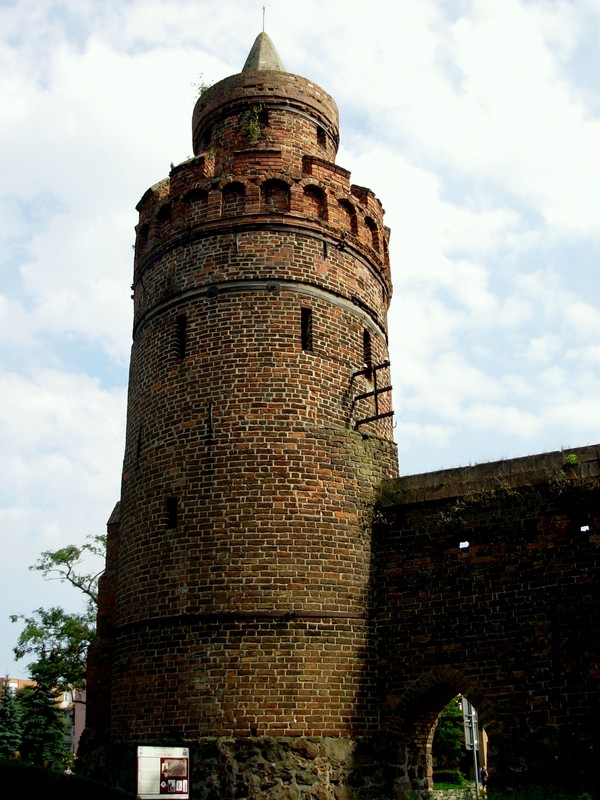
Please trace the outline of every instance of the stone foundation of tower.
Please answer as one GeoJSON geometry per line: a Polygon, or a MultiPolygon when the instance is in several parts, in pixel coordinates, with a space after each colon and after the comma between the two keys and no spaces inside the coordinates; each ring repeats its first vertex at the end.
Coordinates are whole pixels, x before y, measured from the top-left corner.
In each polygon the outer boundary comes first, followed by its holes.
{"type": "MultiPolygon", "coordinates": [[[[396,768],[385,745],[370,737],[249,737],[202,737],[190,747],[190,796],[202,800],[223,800],[227,798],[245,798],[249,800],[345,800],[351,798],[392,797],[396,768]]],[[[105,780],[109,774],[111,783],[135,792],[136,747],[126,743],[113,742],[88,751],[85,765],[87,774],[105,780]]]]}

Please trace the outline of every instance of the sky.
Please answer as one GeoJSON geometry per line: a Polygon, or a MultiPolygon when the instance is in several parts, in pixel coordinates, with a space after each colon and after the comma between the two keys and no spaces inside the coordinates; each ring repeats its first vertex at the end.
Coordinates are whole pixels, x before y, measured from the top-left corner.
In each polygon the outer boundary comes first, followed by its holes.
{"type": "Polygon", "coordinates": [[[145,191],[191,154],[191,116],[199,83],[213,82],[240,71],[265,15],[266,27],[287,70],[314,80],[334,97],[340,109],[341,146],[336,163],[352,172],[352,182],[371,188],[382,201],[392,233],[390,252],[395,289],[389,319],[396,434],[402,475],[599,443],[600,335],[600,0],[292,0],[0,0],[0,518],[4,536],[0,566],[0,670],[14,677],[26,677],[28,659],[15,663],[11,654],[20,630],[8,617],[59,604],[73,612],[84,605],[75,591],[27,569],[42,553],[102,532],[119,494],[132,316],[130,293],[136,204],[145,191]]]}

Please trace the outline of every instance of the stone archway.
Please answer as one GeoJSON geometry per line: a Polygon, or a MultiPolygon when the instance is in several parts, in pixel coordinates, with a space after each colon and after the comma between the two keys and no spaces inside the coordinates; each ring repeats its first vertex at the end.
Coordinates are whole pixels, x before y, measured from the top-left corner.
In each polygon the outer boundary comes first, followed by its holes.
{"type": "Polygon", "coordinates": [[[390,723],[390,731],[397,743],[395,793],[396,800],[405,800],[427,796],[434,787],[433,774],[432,745],[439,715],[452,698],[460,694],[466,696],[477,709],[481,724],[488,728],[493,726],[493,719],[489,702],[481,688],[459,671],[449,667],[442,667],[431,670],[412,685],[395,695],[395,710],[390,723]]]}

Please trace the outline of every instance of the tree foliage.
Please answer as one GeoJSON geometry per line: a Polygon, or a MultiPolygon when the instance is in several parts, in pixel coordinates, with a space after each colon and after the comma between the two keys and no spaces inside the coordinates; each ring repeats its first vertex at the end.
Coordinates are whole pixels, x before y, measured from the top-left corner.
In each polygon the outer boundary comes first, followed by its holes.
{"type": "Polygon", "coordinates": [[[89,609],[83,614],[66,613],[61,607],[53,607],[49,609],[38,608],[31,616],[19,615],[10,617],[13,622],[22,621],[24,626],[19,636],[17,645],[14,649],[15,656],[20,659],[33,654],[34,660],[28,664],[29,674],[33,680],[63,690],[68,687],[81,688],[85,687],[85,677],[87,650],[95,635],[95,620],[89,609]]]}
{"type": "Polygon", "coordinates": [[[59,580],[70,584],[84,593],[90,603],[95,607],[97,603],[98,580],[103,571],[87,573],[81,571],[83,560],[89,555],[104,558],[106,546],[106,535],[97,536],[88,536],[86,542],[81,547],[74,545],[69,545],[54,551],[44,551],[30,570],[42,572],[45,578],[59,580]]]}
{"type": "Polygon", "coordinates": [[[56,699],[56,693],[44,683],[38,683],[35,687],[23,689],[19,694],[19,701],[22,717],[22,734],[20,748],[21,757],[30,763],[42,766],[48,763],[55,764],[62,764],[67,756],[67,750],[65,744],[65,726],[56,699]]]}
{"type": "Polygon", "coordinates": [[[464,732],[462,708],[454,697],[440,714],[434,736],[432,750],[433,754],[439,761],[452,766],[458,765],[464,753],[464,732]]]}
{"type": "Polygon", "coordinates": [[[1,692],[0,701],[0,756],[5,757],[12,757],[19,748],[21,740],[21,716],[19,706],[13,694],[10,690],[7,679],[3,681],[1,692]]]}
{"type": "Polygon", "coordinates": [[[63,691],[66,687],[84,688],[87,650],[95,635],[95,621],[97,608],[98,582],[101,572],[85,570],[84,563],[88,557],[104,557],[106,536],[90,536],[82,546],[69,545],[54,551],[45,551],[29,569],[41,572],[46,579],[65,582],[82,592],[86,599],[85,610],[81,613],[67,613],[61,607],[39,608],[30,615],[11,615],[11,621],[24,623],[14,651],[17,660],[29,655],[34,657],[28,666],[31,677],[41,683],[63,691]]]}

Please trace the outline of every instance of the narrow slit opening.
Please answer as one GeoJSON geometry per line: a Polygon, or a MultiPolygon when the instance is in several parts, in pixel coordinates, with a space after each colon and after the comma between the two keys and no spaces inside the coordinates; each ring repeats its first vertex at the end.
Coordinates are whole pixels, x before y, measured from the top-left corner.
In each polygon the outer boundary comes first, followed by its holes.
{"type": "Polygon", "coordinates": [[[309,352],[313,350],[313,324],[312,309],[304,307],[301,310],[301,342],[302,350],[309,352]]]}
{"type": "Polygon", "coordinates": [[[177,359],[181,361],[185,359],[187,348],[187,317],[185,314],[177,315],[176,322],[176,353],[177,359]]]}
{"type": "Polygon", "coordinates": [[[178,500],[174,497],[168,497],[165,504],[166,520],[166,525],[167,529],[173,529],[177,527],[178,521],[178,500]]]}
{"type": "Polygon", "coordinates": [[[364,329],[363,332],[363,361],[365,372],[367,379],[371,380],[372,376],[373,361],[372,354],[372,347],[371,336],[368,330],[364,329]]]}
{"type": "Polygon", "coordinates": [[[137,434],[136,445],[136,460],[139,461],[141,455],[143,438],[143,425],[139,425],[137,434]]]}

